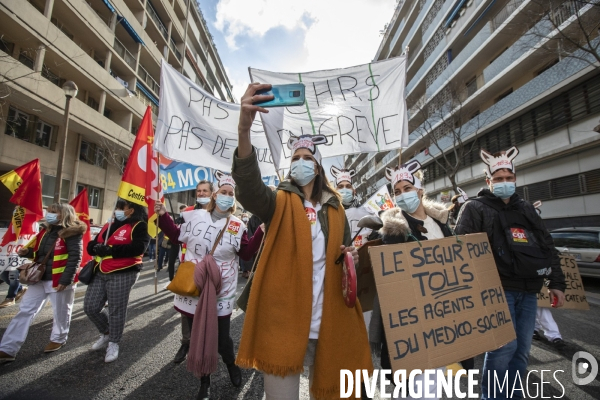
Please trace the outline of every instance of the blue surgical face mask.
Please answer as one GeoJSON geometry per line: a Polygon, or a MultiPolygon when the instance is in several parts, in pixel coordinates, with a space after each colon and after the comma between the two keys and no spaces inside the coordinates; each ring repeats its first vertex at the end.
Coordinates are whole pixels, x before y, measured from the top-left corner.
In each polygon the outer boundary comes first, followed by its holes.
{"type": "Polygon", "coordinates": [[[124,221],[128,218],[127,217],[125,214],[124,210],[115,210],[115,216],[116,220],[120,221],[124,221]]]}
{"type": "Polygon", "coordinates": [[[216,203],[220,210],[225,211],[229,210],[233,206],[235,202],[235,198],[234,197],[221,194],[217,194],[216,203]]]}
{"type": "Polygon", "coordinates": [[[515,192],[516,186],[515,182],[501,182],[499,183],[493,183],[492,187],[492,191],[495,196],[501,199],[506,199],[511,197],[515,192]]]}
{"type": "Polygon", "coordinates": [[[409,214],[411,214],[415,212],[419,206],[420,202],[417,191],[410,191],[397,196],[396,197],[396,203],[398,207],[409,214]]]}
{"type": "Polygon", "coordinates": [[[50,224],[54,225],[54,224],[58,223],[58,215],[57,213],[53,213],[47,212],[46,215],[46,221],[50,224]]]}
{"type": "Polygon", "coordinates": [[[210,197],[198,197],[197,199],[197,203],[199,203],[201,205],[205,205],[209,203],[210,201],[210,197]]]}
{"type": "Polygon", "coordinates": [[[351,189],[345,188],[341,188],[343,189],[338,189],[338,192],[341,194],[342,198],[342,203],[345,205],[350,205],[354,199],[353,191],[351,189]]]}
{"type": "Polygon", "coordinates": [[[301,186],[305,186],[309,183],[314,179],[316,175],[315,170],[315,163],[311,160],[300,159],[291,163],[291,176],[296,183],[301,186]]]}

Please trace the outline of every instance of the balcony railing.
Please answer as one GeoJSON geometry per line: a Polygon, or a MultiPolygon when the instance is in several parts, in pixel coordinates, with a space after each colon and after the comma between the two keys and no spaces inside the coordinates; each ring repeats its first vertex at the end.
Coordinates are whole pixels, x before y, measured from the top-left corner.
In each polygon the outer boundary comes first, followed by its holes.
{"type": "Polygon", "coordinates": [[[525,0],[512,0],[508,3],[493,17],[491,27],[492,32],[496,30],[500,26],[507,20],[509,16],[513,14],[525,0]]]}
{"type": "Polygon", "coordinates": [[[169,42],[170,47],[179,61],[181,61],[181,54],[178,50],[174,41],[172,37],[169,42]]]}
{"type": "Polygon", "coordinates": [[[145,105],[151,107],[152,111],[155,115],[158,115],[159,111],[159,107],[147,96],[140,90],[136,90],[135,93],[136,97],[145,105]]]}
{"type": "Polygon", "coordinates": [[[136,57],[133,56],[117,38],[115,36],[114,48],[118,55],[134,70],[136,69],[136,57]]]}
{"type": "Polygon", "coordinates": [[[151,18],[155,23],[165,39],[166,41],[168,38],[168,31],[167,29],[162,22],[156,11],[151,4],[149,0],[147,3],[146,9],[151,18]]]}
{"type": "Polygon", "coordinates": [[[158,94],[160,90],[160,86],[140,64],[138,67],[138,74],[142,80],[146,83],[149,88],[157,94],[158,94]]]}

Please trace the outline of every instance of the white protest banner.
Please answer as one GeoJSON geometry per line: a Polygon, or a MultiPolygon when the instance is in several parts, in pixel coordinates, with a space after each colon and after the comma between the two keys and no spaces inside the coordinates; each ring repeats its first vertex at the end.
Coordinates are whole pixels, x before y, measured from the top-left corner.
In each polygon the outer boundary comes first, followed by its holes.
{"type": "Polygon", "coordinates": [[[378,212],[383,211],[396,207],[390,195],[386,185],[385,185],[380,188],[368,199],[362,207],[369,211],[370,213],[375,214],[380,213],[378,212]]]}
{"type": "Polygon", "coordinates": [[[516,338],[512,320],[486,233],[417,242],[368,247],[381,308],[381,313],[393,370],[431,369],[444,366],[498,348],[516,338]]]}
{"type": "MultiPolygon", "coordinates": [[[[562,270],[565,276],[566,289],[565,290],[565,301],[562,309],[589,310],[589,306],[576,259],[569,255],[561,255],[560,258],[562,270]]],[[[538,301],[538,307],[551,308],[551,301],[548,288],[544,285],[541,290],[537,295],[538,301]]]]}
{"type": "Polygon", "coordinates": [[[286,145],[290,135],[299,136],[305,134],[321,134],[328,137],[328,144],[319,146],[319,150],[323,157],[330,157],[356,153],[385,151],[408,146],[408,119],[404,92],[406,77],[406,56],[402,56],[391,59],[347,68],[301,73],[278,73],[255,69],[250,69],[251,80],[255,82],[268,83],[275,85],[298,83],[304,83],[306,87],[305,95],[306,101],[303,106],[270,109],[268,114],[260,114],[266,132],[274,163],[277,169],[288,166],[291,155],[286,145]]]}
{"type": "MultiPolygon", "coordinates": [[[[170,159],[198,166],[213,168],[227,172],[231,171],[233,155],[238,143],[238,124],[240,112],[240,105],[226,102],[216,98],[163,61],[161,68],[160,108],[155,132],[154,149],[170,159]]],[[[262,176],[272,176],[276,173],[261,122],[255,122],[251,131],[252,144],[256,147],[262,176]]]]}

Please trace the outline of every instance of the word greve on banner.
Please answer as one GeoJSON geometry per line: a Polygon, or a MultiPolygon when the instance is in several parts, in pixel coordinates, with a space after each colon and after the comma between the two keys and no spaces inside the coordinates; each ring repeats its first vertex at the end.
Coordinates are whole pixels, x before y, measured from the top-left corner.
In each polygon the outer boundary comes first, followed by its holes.
{"type": "MultiPolygon", "coordinates": [[[[567,255],[560,255],[561,267],[565,277],[566,288],[565,293],[565,301],[562,309],[566,309],[589,310],[589,305],[586,296],[578,266],[575,258],[567,255]]],[[[545,285],[537,296],[538,300],[538,307],[551,308],[551,300],[548,289],[545,285]]]]}
{"type": "Polygon", "coordinates": [[[393,370],[431,369],[444,366],[489,351],[494,350],[515,339],[513,324],[488,240],[484,233],[475,234],[428,241],[369,247],[369,253],[375,278],[390,357],[393,370]]]}
{"type": "MultiPolygon", "coordinates": [[[[233,154],[238,144],[238,125],[241,105],[223,101],[218,99],[178,72],[163,60],[161,70],[160,108],[156,127],[154,149],[170,159],[198,166],[208,167],[227,172],[231,170],[233,154]]],[[[262,176],[271,176],[276,174],[262,124],[254,124],[251,133],[252,144],[256,147],[262,176]]]]}
{"type": "Polygon", "coordinates": [[[322,134],[328,138],[328,143],[319,147],[323,158],[343,155],[367,152],[379,152],[408,146],[408,120],[405,96],[406,68],[406,55],[386,60],[347,68],[300,73],[278,73],[250,68],[251,81],[277,85],[297,83],[303,83],[306,88],[305,93],[306,103],[302,106],[270,109],[268,114],[260,113],[276,168],[287,167],[291,156],[287,143],[290,135],[299,136],[305,134],[322,134]]]}

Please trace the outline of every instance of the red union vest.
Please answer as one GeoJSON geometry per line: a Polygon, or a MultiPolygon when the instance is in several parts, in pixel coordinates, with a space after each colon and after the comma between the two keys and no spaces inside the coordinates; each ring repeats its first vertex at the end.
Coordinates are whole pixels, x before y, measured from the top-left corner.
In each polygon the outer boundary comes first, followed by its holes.
{"type": "MultiPolygon", "coordinates": [[[[57,287],[60,279],[65,269],[68,258],[68,254],[65,241],[60,237],[56,242],[54,248],[52,270],[52,279],[53,287],[57,287]]],[[[33,252],[34,261],[37,258],[38,252],[43,238],[47,232],[44,228],[36,235],[36,239],[33,252]]],[[[79,269],[78,267],[73,283],[78,282],[79,269]]]]}
{"type": "MultiPolygon", "coordinates": [[[[138,264],[142,264],[142,255],[115,259],[111,256],[104,257],[96,256],[95,259],[100,265],[100,271],[104,273],[110,273],[119,270],[126,269],[138,264]]],[[[127,245],[132,243],[132,232],[139,222],[138,220],[133,226],[130,224],[125,224],[117,229],[115,231],[109,238],[106,244],[111,247],[117,245],[127,245]]],[[[101,238],[103,233],[108,229],[108,224],[106,224],[98,235],[99,240],[101,238]]]]}

